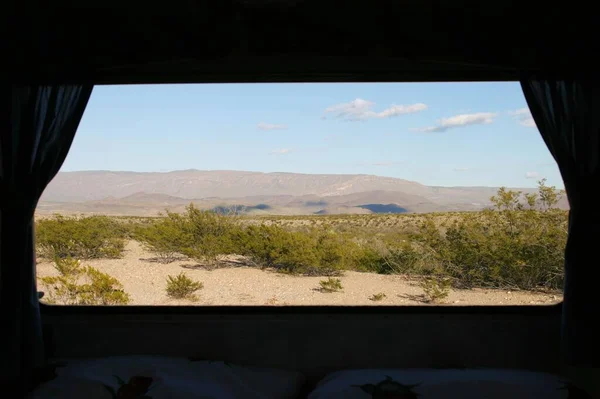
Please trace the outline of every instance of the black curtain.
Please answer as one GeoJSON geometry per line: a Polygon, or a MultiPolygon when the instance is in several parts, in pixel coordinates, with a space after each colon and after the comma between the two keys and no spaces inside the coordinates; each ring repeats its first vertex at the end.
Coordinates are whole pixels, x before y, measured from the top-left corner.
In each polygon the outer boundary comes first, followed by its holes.
{"type": "Polygon", "coordinates": [[[10,110],[7,124],[0,133],[0,320],[2,339],[0,343],[0,379],[16,385],[15,388],[24,389],[30,382],[35,370],[44,365],[44,350],[37,292],[33,232],[33,216],[38,201],[44,189],[60,168],[67,154],[92,91],[92,86],[56,86],[20,87],[12,86],[11,91],[10,110]]]}
{"type": "Polygon", "coordinates": [[[561,172],[570,206],[568,239],[565,251],[565,279],[562,324],[563,355],[567,364],[578,367],[600,367],[600,325],[598,318],[600,314],[600,86],[598,81],[589,80],[567,81],[525,80],[520,83],[536,124],[547,146],[557,163],[561,172]]]}

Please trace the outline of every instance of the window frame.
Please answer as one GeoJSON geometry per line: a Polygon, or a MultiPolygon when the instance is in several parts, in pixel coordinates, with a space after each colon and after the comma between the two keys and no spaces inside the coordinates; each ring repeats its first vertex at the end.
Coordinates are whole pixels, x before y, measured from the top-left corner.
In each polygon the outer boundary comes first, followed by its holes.
{"type": "MultiPolygon", "coordinates": [[[[74,83],[89,83],[99,86],[147,84],[213,84],[256,83],[454,83],[516,82],[524,73],[511,69],[503,68],[462,66],[458,67],[442,64],[427,64],[403,60],[399,63],[382,60],[368,60],[362,59],[358,66],[349,67],[345,66],[331,73],[315,72],[298,72],[298,68],[288,72],[267,70],[258,72],[254,64],[247,69],[251,72],[241,73],[236,68],[230,73],[208,69],[195,74],[190,72],[168,76],[156,74],[156,76],[141,74],[137,77],[134,71],[129,71],[122,75],[105,78],[96,78],[92,81],[83,77],[76,78],[74,83]],[[382,68],[372,70],[372,65],[386,65],[382,68]],[[401,66],[400,70],[405,72],[398,72],[397,66],[401,66]]],[[[548,305],[465,305],[456,306],[448,305],[366,306],[288,305],[282,306],[256,305],[216,305],[212,306],[194,305],[184,305],[174,306],[160,305],[90,306],[46,304],[40,301],[40,311],[42,315],[98,315],[102,314],[127,315],[142,314],[151,315],[269,315],[310,314],[352,315],[365,314],[424,314],[462,315],[485,314],[545,315],[554,315],[562,313],[563,299],[559,303],[548,305]]],[[[257,63],[265,63],[264,58],[257,63]]],[[[340,62],[341,56],[335,59],[340,62]]]]}

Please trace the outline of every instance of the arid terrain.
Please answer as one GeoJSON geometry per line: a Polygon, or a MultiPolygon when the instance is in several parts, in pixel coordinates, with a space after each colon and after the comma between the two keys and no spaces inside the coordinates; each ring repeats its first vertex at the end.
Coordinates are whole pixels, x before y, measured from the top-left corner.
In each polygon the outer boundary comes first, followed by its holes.
{"type": "MultiPolygon", "coordinates": [[[[120,172],[100,171],[60,172],[45,190],[37,209],[37,214],[44,215],[55,213],[68,214],[100,214],[118,216],[155,216],[166,209],[180,213],[190,202],[200,209],[212,209],[222,212],[233,212],[250,215],[291,215],[420,213],[454,211],[476,211],[491,206],[490,197],[496,193],[497,187],[433,187],[402,179],[372,175],[271,173],[240,171],[216,171],[185,170],[161,173],[120,172]]],[[[523,193],[536,192],[530,188],[519,188],[523,193]]],[[[562,209],[567,207],[566,198],[559,205],[562,209]]]]}
{"type": "Polygon", "coordinates": [[[47,290],[46,300],[67,304],[200,305],[421,305],[425,304],[472,305],[519,305],[559,303],[564,279],[564,250],[569,225],[563,192],[539,180],[537,189],[513,189],[484,187],[431,187],[400,179],[367,175],[305,175],[301,174],[190,170],[164,173],[110,172],[102,171],[61,173],[50,185],[36,211],[36,244],[39,257],[38,272],[40,287],[47,290]]]}
{"type": "MultiPolygon", "coordinates": [[[[182,259],[165,265],[152,260],[154,256],[135,241],[128,241],[123,259],[104,259],[83,261],[82,264],[92,266],[119,279],[132,300],[130,305],[332,305],[371,305],[375,306],[396,305],[427,305],[422,298],[423,290],[413,281],[404,276],[347,271],[340,277],[343,287],[341,292],[325,293],[319,290],[319,283],[324,277],[294,276],[240,265],[232,258],[228,266],[211,270],[190,259],[182,259]],[[178,275],[182,270],[191,279],[202,282],[205,287],[198,291],[197,301],[169,299],[165,291],[167,275],[178,275]],[[380,293],[386,294],[382,300],[374,301],[368,298],[380,293]]],[[[479,289],[461,290],[452,289],[442,304],[457,306],[466,305],[550,305],[560,302],[562,298],[559,293],[479,289]]],[[[56,275],[52,262],[41,259],[37,266],[38,277],[56,275]]],[[[38,283],[38,288],[43,291],[44,287],[38,283]]]]}

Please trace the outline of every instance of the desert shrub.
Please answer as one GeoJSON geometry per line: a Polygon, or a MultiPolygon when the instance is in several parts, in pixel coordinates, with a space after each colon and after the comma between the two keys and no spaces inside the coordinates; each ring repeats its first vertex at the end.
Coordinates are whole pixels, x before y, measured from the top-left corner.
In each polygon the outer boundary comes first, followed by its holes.
{"type": "Polygon", "coordinates": [[[563,278],[564,247],[566,243],[566,215],[556,212],[544,213],[537,211],[513,211],[491,212],[484,214],[478,219],[465,220],[448,231],[444,250],[448,263],[448,271],[457,277],[467,286],[485,286],[530,289],[539,287],[554,288],[562,288],[563,278]]]}
{"type": "Polygon", "coordinates": [[[388,244],[385,246],[385,250],[381,254],[381,260],[376,271],[381,274],[410,274],[415,272],[419,268],[420,256],[419,252],[409,243],[403,243],[397,246],[388,244]]]}
{"type": "Polygon", "coordinates": [[[239,253],[250,257],[252,261],[265,267],[270,267],[282,272],[307,275],[337,275],[343,270],[351,268],[353,264],[352,254],[348,246],[353,244],[336,233],[315,227],[304,231],[291,231],[275,225],[268,225],[264,224],[259,226],[250,226],[236,235],[234,241],[239,253]]]}
{"type": "Polygon", "coordinates": [[[521,289],[560,289],[563,283],[563,255],[567,234],[567,212],[555,208],[563,193],[541,180],[536,194],[513,191],[502,188],[491,198],[494,208],[478,212],[452,212],[421,215],[356,215],[244,217],[200,210],[191,205],[181,214],[167,212],[162,218],[122,219],[99,216],[74,218],[58,216],[37,222],[36,236],[38,251],[42,256],[64,258],[71,256],[81,258],[117,257],[122,254],[125,238],[134,237],[166,262],[181,254],[202,262],[217,263],[221,255],[234,254],[245,256],[249,263],[287,273],[306,275],[335,276],[346,270],[436,278],[448,277],[457,288],[483,287],[521,289]]]}
{"type": "Polygon", "coordinates": [[[354,243],[341,235],[331,230],[324,230],[314,229],[311,234],[315,243],[314,247],[318,261],[318,267],[322,272],[330,274],[337,274],[341,271],[355,268],[355,260],[354,253],[359,250],[354,243]]]}
{"type": "Polygon", "coordinates": [[[232,216],[225,216],[212,211],[205,211],[197,209],[193,205],[189,205],[183,214],[167,212],[164,217],[144,226],[140,226],[136,229],[135,236],[153,252],[166,261],[173,260],[176,254],[182,254],[202,262],[215,263],[219,255],[232,253],[236,252],[232,242],[232,237],[239,228],[232,216]]]}
{"type": "Polygon", "coordinates": [[[340,278],[334,278],[330,277],[326,280],[322,280],[319,282],[320,288],[321,291],[327,293],[338,292],[344,289],[343,288],[340,278]]]}
{"type": "Polygon", "coordinates": [[[424,290],[424,295],[423,295],[425,302],[431,302],[438,303],[443,301],[449,294],[451,285],[451,281],[449,278],[437,277],[424,277],[418,285],[424,290]]]}
{"type": "Polygon", "coordinates": [[[369,298],[369,300],[376,302],[377,302],[381,301],[387,297],[385,293],[380,292],[372,295],[369,298]]]}
{"type": "Polygon", "coordinates": [[[354,261],[348,249],[353,244],[337,233],[323,228],[302,227],[295,229],[281,227],[276,224],[243,225],[233,218],[208,211],[201,211],[190,205],[183,214],[167,213],[165,217],[149,225],[141,226],[136,230],[136,238],[142,242],[151,250],[166,260],[173,259],[174,255],[180,253],[203,262],[215,262],[219,255],[235,254],[248,256],[251,261],[261,266],[274,268],[282,272],[312,275],[328,275],[339,274],[339,271],[352,267],[354,261]]]}
{"type": "Polygon", "coordinates": [[[383,270],[386,266],[386,261],[385,254],[381,252],[387,250],[376,242],[370,242],[366,243],[362,242],[358,244],[358,248],[354,253],[354,260],[355,270],[366,272],[371,272],[384,274],[383,270]]]}
{"type": "Polygon", "coordinates": [[[179,215],[168,213],[166,217],[158,220],[153,223],[137,226],[134,232],[134,238],[146,246],[150,251],[154,253],[165,263],[169,263],[176,260],[178,254],[185,252],[185,249],[192,246],[192,237],[187,233],[183,227],[183,220],[179,215]]]}
{"type": "MultiPolygon", "coordinates": [[[[559,200],[551,194],[544,194],[547,199],[541,203],[542,210],[526,209],[518,202],[519,193],[500,189],[497,196],[492,198],[496,209],[467,214],[455,219],[444,233],[428,220],[424,221],[418,238],[423,246],[430,248],[443,272],[453,278],[455,286],[466,288],[481,287],[527,289],[545,288],[550,289],[561,289],[563,281],[564,248],[566,244],[567,232],[567,214],[562,210],[551,208],[559,200]]],[[[540,191],[551,190],[541,180],[540,191]]],[[[529,197],[526,202],[533,204],[535,198],[529,197]]]]}
{"type": "Polygon", "coordinates": [[[86,259],[99,258],[117,258],[122,256],[125,243],[125,230],[121,224],[106,216],[70,217],[57,215],[52,218],[39,220],[36,224],[36,240],[37,250],[40,255],[52,259],[56,257],[62,258],[71,257],[86,259]]]}
{"type": "Polygon", "coordinates": [[[64,258],[60,258],[56,257],[54,263],[54,267],[61,276],[75,276],[81,273],[82,270],[81,265],[79,260],[70,257],[64,258]]]}
{"type": "Polygon", "coordinates": [[[169,275],[167,278],[167,282],[166,291],[168,296],[172,298],[179,299],[195,299],[194,293],[199,290],[203,288],[203,283],[195,281],[186,276],[182,271],[179,275],[175,276],[169,275]]]}
{"type": "Polygon", "coordinates": [[[231,238],[234,233],[237,229],[232,216],[226,216],[213,212],[200,210],[190,205],[183,216],[181,224],[185,235],[191,239],[188,246],[183,251],[184,254],[196,259],[214,262],[218,255],[231,253],[235,252],[231,238]]]}
{"type": "Polygon", "coordinates": [[[362,249],[357,255],[357,266],[359,270],[384,274],[424,275],[432,274],[439,267],[434,255],[429,248],[420,244],[413,239],[402,235],[390,235],[382,237],[375,237],[368,240],[363,244],[362,249]]]}
{"type": "Polygon", "coordinates": [[[281,227],[274,225],[263,225],[257,226],[250,226],[243,231],[239,233],[236,239],[241,254],[248,256],[256,263],[262,266],[275,268],[279,270],[294,273],[301,273],[315,266],[318,261],[312,244],[309,238],[305,233],[289,231],[281,227]]]}
{"type": "Polygon", "coordinates": [[[92,267],[82,267],[79,261],[71,257],[61,258],[57,257],[55,260],[55,268],[58,272],[58,276],[44,277],[40,278],[41,283],[48,291],[45,297],[48,303],[68,305],[124,305],[130,302],[130,298],[128,294],[124,292],[122,284],[115,278],[92,267]]]}

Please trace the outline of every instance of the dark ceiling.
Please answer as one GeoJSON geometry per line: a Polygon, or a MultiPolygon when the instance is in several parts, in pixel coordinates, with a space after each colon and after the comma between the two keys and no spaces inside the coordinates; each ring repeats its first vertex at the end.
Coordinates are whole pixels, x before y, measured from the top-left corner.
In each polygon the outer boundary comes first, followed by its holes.
{"type": "Polygon", "coordinates": [[[393,81],[430,80],[512,80],[529,73],[568,76],[598,72],[597,14],[589,7],[553,8],[551,2],[540,2],[510,1],[497,2],[460,0],[436,1],[329,1],[239,0],[146,2],[109,0],[90,5],[85,2],[45,2],[44,6],[32,7],[26,1],[13,6],[9,15],[8,64],[15,82],[167,83],[171,82],[276,81],[393,81]]]}

